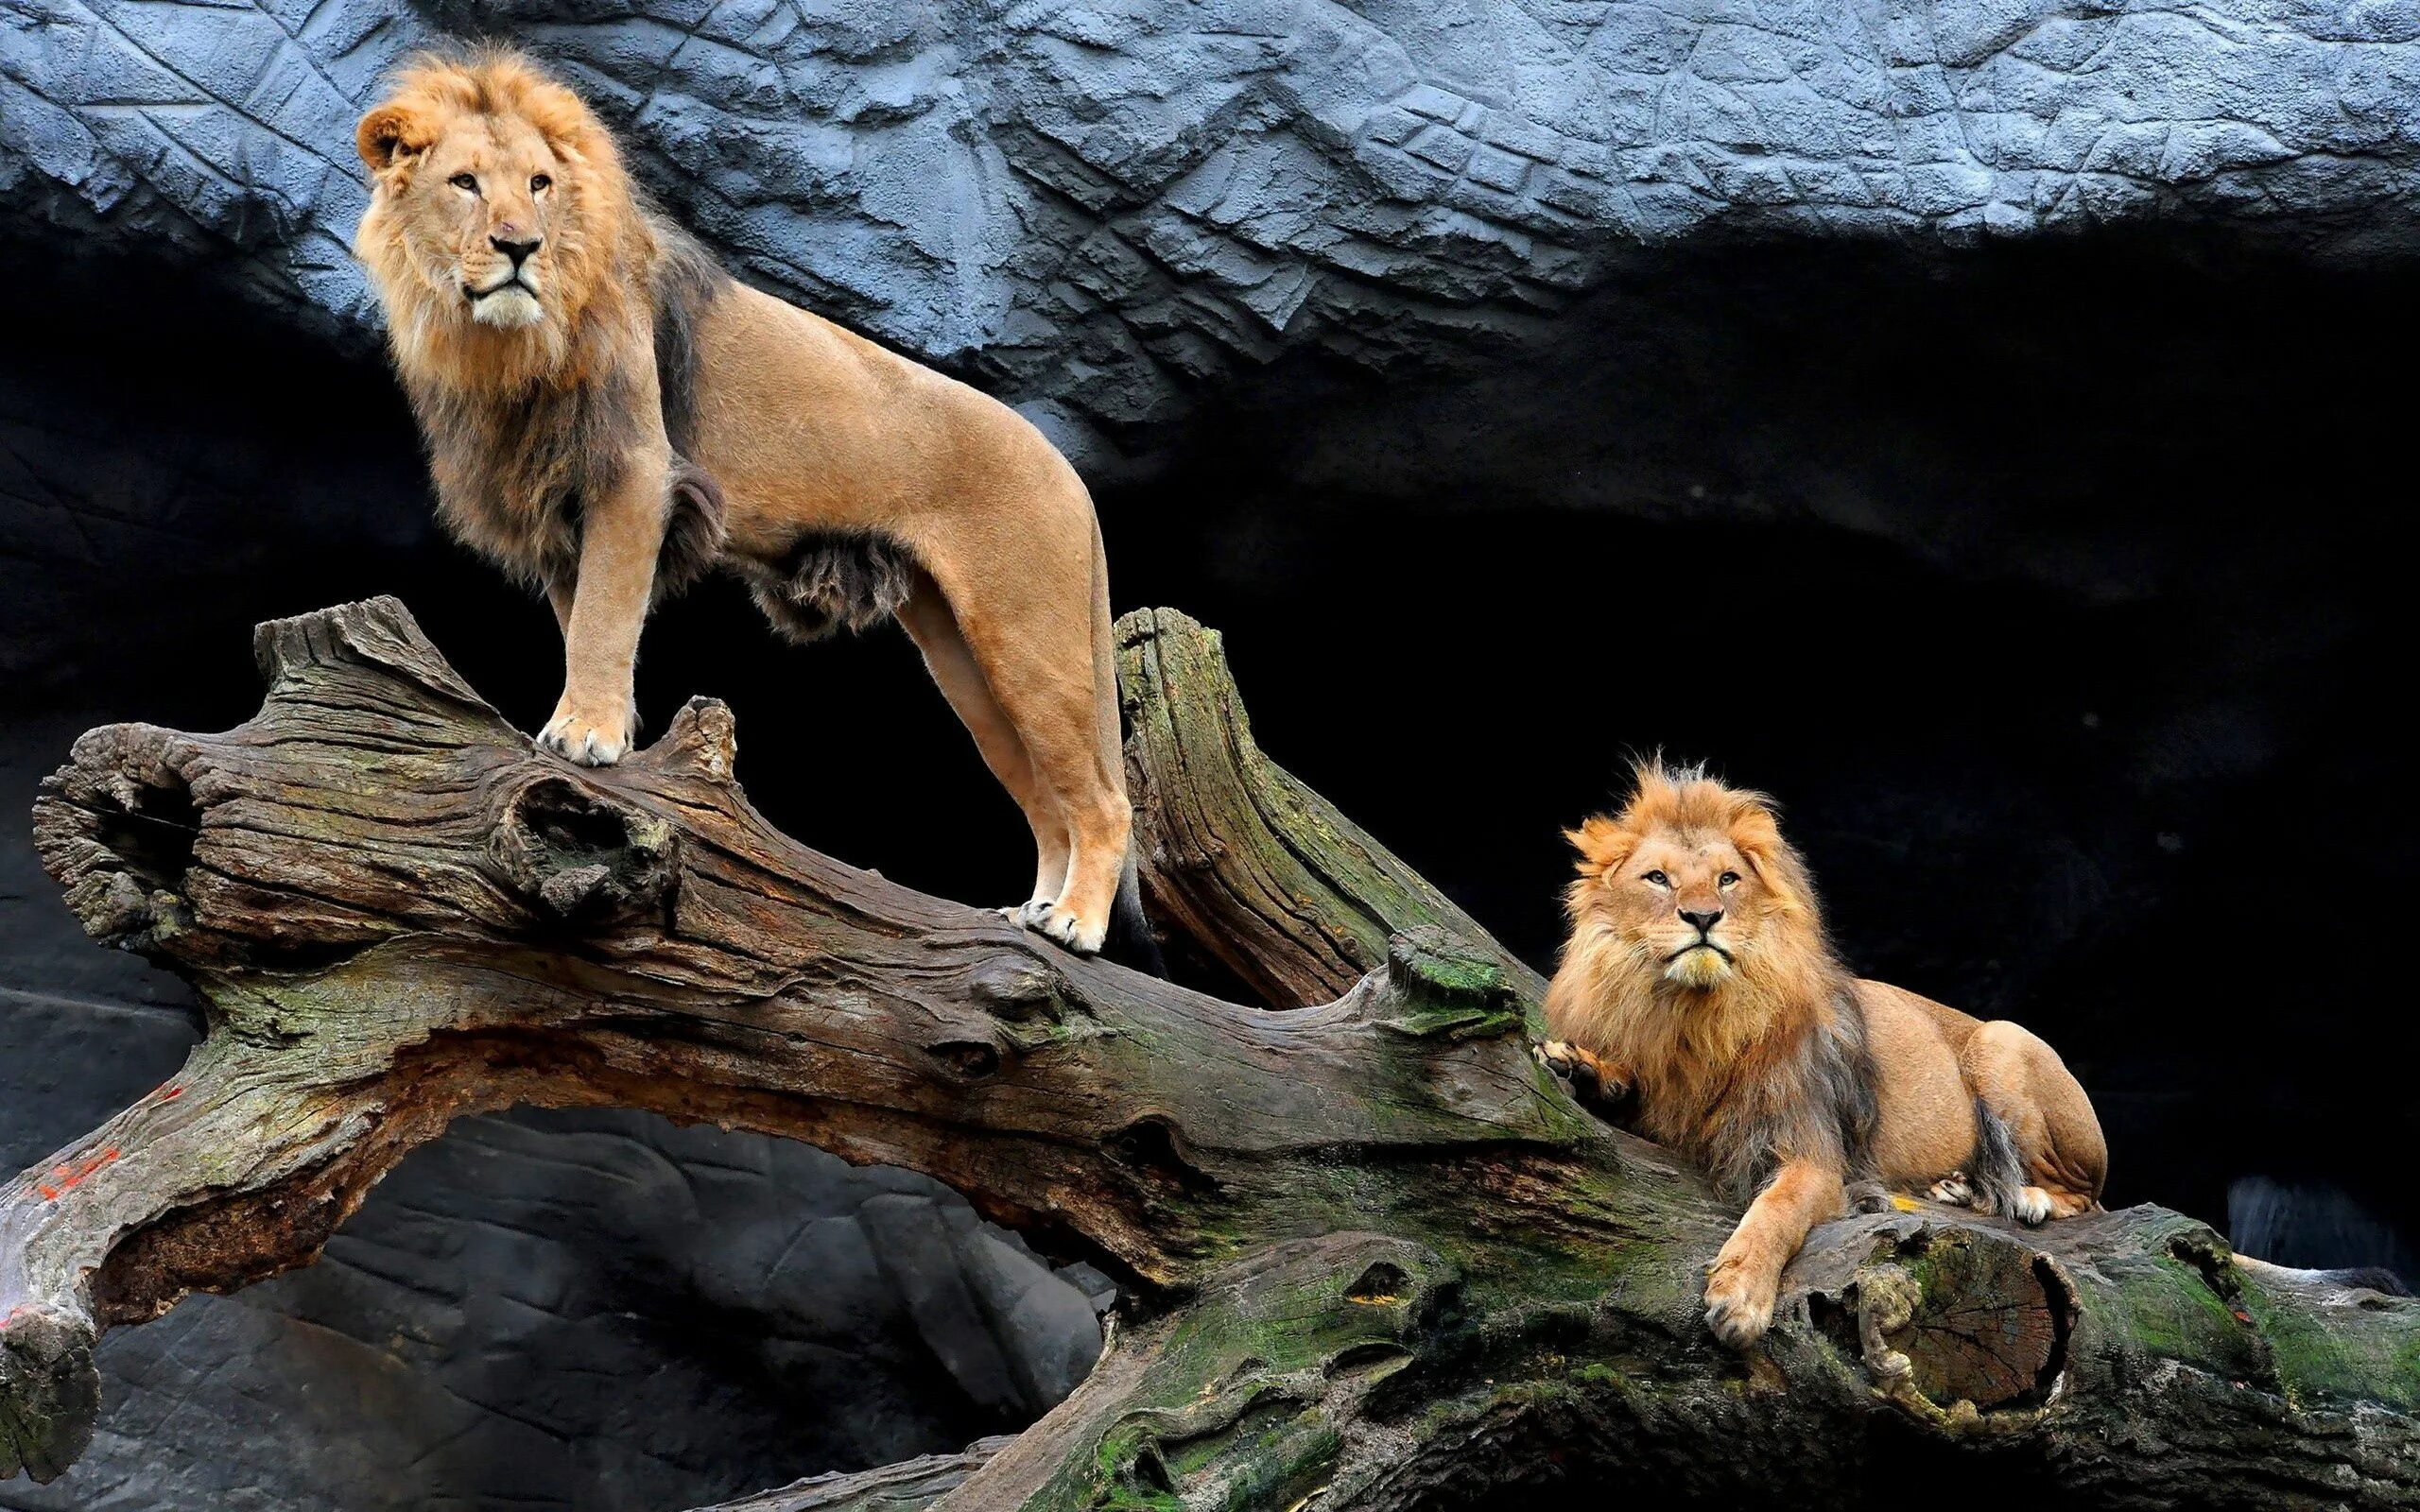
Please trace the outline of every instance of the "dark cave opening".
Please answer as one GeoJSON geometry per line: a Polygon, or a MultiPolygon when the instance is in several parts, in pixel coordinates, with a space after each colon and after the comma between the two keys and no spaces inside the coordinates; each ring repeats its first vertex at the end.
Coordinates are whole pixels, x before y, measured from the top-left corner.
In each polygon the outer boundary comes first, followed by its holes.
{"type": "MultiPolygon", "coordinates": [[[[2362,980],[2397,883],[2420,852],[2388,726],[2403,660],[2404,513],[2381,483],[2418,319],[2396,276],[2133,239],[2097,238],[1936,256],[1802,247],[1655,260],[1540,332],[1536,348],[1457,371],[1372,375],[1314,355],[1288,359],[1208,400],[1158,476],[1099,490],[1117,607],[1169,603],[1221,630],[1261,745],[1542,967],[1551,960],[1566,862],[1558,830],[1610,800],[1631,754],[1665,749],[1775,793],[1825,892],[1835,934],[1858,971],[2042,1032],[2092,1091],[2114,1147],[2113,1204],[2152,1199],[2224,1226],[2232,1186],[2255,1178],[2333,1194],[2371,1220],[2296,1252],[2303,1264],[2381,1263],[2420,1236],[2420,1197],[2400,1171],[2420,1122],[2390,1042],[2400,1005],[2362,980]]],[[[222,292],[153,268],[69,267],[8,259],[26,316],[0,334],[0,659],[21,730],[125,719],[212,730],[248,717],[259,693],[245,649],[253,622],[380,592],[399,594],[469,680],[526,730],[544,719],[561,669],[551,615],[435,533],[409,417],[376,358],[285,332],[222,292]]],[[[749,796],[782,829],[842,859],[976,904],[1021,897],[1030,866],[1024,828],[897,633],[798,649],[780,644],[732,582],[714,581],[661,612],[646,641],[639,693],[651,730],[694,693],[732,702],[749,796]]],[[[0,924],[8,987],[75,995],[74,923],[39,885],[0,924]]],[[[10,753],[44,770],[64,749],[10,753]]]]}

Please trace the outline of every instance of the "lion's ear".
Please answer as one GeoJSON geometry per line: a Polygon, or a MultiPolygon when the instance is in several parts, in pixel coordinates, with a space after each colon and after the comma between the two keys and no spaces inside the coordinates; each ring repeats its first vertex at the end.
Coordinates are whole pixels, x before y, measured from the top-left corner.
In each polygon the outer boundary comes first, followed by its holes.
{"type": "Polygon", "coordinates": [[[1745,796],[1725,825],[1726,835],[1763,883],[1791,907],[1810,903],[1813,897],[1812,885],[1802,858],[1781,834],[1776,813],[1757,796],[1745,796]]]}
{"type": "Polygon", "coordinates": [[[393,170],[402,160],[424,151],[434,140],[435,132],[424,113],[413,107],[399,103],[389,103],[364,114],[356,129],[356,148],[365,165],[374,174],[384,174],[393,170]]]}
{"type": "Polygon", "coordinates": [[[1601,815],[1589,817],[1578,828],[1564,832],[1564,837],[1579,852],[1578,869],[1582,876],[1599,876],[1608,868],[1619,867],[1635,847],[1636,837],[1612,818],[1601,815]]]}

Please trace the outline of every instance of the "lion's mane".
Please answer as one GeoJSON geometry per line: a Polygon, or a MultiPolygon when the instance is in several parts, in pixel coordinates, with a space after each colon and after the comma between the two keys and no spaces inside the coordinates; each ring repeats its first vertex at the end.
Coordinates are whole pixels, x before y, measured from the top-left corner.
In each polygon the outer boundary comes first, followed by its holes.
{"type": "Polygon", "coordinates": [[[1727,786],[1695,768],[1641,763],[1630,799],[1615,816],[1594,817],[1567,836],[1581,851],[1577,877],[1564,895],[1571,929],[1547,1003],[1550,1032],[1628,1069],[1639,1092],[1640,1133],[1690,1154],[1736,1200],[1748,1200],[1785,1157],[1813,1160],[1853,1179],[1864,1175],[1876,1108],[1876,1076],[1852,978],[1829,942],[1807,868],[1780,833],[1774,804],[1759,793],[1727,786]],[[1602,880],[1650,836],[1661,831],[1719,833],[1754,867],[1776,904],[1735,970],[1713,988],[1683,987],[1667,980],[1660,962],[1603,904],[1602,880]]]}
{"type": "Polygon", "coordinates": [[[656,579],[659,593],[678,591],[718,558],[723,536],[721,498],[710,480],[684,460],[694,439],[697,319],[730,282],[704,249],[656,211],[628,174],[610,133],[577,94],[513,52],[486,49],[415,57],[395,77],[384,106],[362,120],[363,154],[372,156],[373,135],[407,121],[422,148],[480,115],[516,115],[537,129],[560,160],[549,287],[541,321],[524,330],[502,331],[474,322],[449,282],[416,267],[405,223],[412,171],[407,158],[374,193],[354,248],[386,300],[393,360],[429,447],[441,516],[456,536],[531,584],[568,585],[576,574],[582,504],[614,488],[640,429],[644,366],[655,366],[663,420],[675,457],[665,550],[656,579]]]}

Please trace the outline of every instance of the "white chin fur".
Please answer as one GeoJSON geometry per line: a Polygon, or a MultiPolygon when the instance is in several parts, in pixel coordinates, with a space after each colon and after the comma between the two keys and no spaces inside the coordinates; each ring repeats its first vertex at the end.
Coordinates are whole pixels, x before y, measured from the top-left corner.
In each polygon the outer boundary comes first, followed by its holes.
{"type": "Polygon", "coordinates": [[[508,329],[519,329],[540,322],[544,313],[535,298],[520,288],[508,288],[472,301],[472,314],[475,322],[508,329]]]}
{"type": "Polygon", "coordinates": [[[1668,980],[1688,987],[1700,988],[1711,988],[1724,979],[1730,972],[1730,963],[1712,949],[1700,948],[1689,950],[1668,964],[1664,974],[1668,980]]]}

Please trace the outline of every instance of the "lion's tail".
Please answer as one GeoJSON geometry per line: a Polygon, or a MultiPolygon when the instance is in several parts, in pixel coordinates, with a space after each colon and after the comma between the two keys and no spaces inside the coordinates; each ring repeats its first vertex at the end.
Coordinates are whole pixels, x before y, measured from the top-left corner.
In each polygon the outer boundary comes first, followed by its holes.
{"type": "MultiPolygon", "coordinates": [[[[1117,795],[1126,799],[1122,731],[1113,617],[1109,594],[1105,550],[1097,517],[1094,525],[1092,631],[1100,760],[1117,795]]],[[[1142,904],[1134,839],[1129,838],[1102,952],[1115,961],[1164,977],[1167,973],[1160,944],[1142,904]]]]}
{"type": "Polygon", "coordinates": [[[1165,958],[1156,934],[1143,907],[1135,860],[1131,847],[1124,862],[1104,943],[1104,954],[1117,962],[1163,978],[1167,975],[1165,958]]]}
{"type": "Polygon", "coordinates": [[[2026,1177],[2014,1137],[2006,1123],[1980,1096],[1974,1098],[1977,1142],[1965,1166],[1978,1208],[2006,1217],[2017,1216],[2026,1177]]]}

